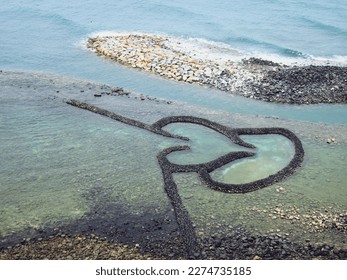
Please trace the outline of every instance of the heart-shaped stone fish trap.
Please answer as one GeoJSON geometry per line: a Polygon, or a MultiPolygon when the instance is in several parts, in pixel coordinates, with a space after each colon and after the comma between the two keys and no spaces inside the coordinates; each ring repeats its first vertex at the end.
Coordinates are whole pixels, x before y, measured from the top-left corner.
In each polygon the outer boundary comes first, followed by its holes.
{"type": "Polygon", "coordinates": [[[301,141],[294,133],[287,129],[275,127],[263,128],[232,128],[201,118],[189,116],[174,116],[163,118],[151,125],[119,115],[92,105],[75,100],[68,100],[68,104],[108,117],[126,124],[141,128],[159,135],[184,140],[189,140],[189,138],[173,134],[163,129],[165,127],[171,124],[178,123],[189,123],[203,126],[213,130],[223,135],[233,143],[242,147],[254,149],[255,146],[246,142],[239,137],[243,135],[259,135],[276,134],[284,136],[292,142],[294,146],[294,153],[293,157],[287,165],[279,171],[264,178],[247,183],[231,184],[216,181],[211,177],[211,173],[221,167],[238,160],[253,157],[256,153],[249,151],[232,151],[221,155],[215,159],[203,163],[187,164],[176,164],[169,161],[168,157],[171,153],[192,149],[186,145],[166,148],[157,155],[158,161],[162,171],[164,183],[164,187],[174,209],[181,236],[186,247],[188,256],[199,255],[200,250],[197,238],[188,212],[184,206],[178,193],[177,186],[173,178],[173,173],[186,172],[194,172],[198,173],[201,180],[211,189],[228,193],[245,193],[255,191],[280,181],[289,176],[301,165],[304,155],[304,150],[301,141]]]}

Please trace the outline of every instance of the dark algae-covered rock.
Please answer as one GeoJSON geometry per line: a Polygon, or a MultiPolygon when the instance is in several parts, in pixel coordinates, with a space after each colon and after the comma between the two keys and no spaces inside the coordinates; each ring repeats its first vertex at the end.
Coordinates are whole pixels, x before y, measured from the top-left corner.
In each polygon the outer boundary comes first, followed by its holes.
{"type": "Polygon", "coordinates": [[[347,103],[347,67],[325,66],[307,66],[297,67],[287,67],[281,68],[275,71],[270,71],[265,74],[263,79],[256,83],[250,85],[256,97],[263,100],[284,103],[306,104],[321,103],[347,103]]]}

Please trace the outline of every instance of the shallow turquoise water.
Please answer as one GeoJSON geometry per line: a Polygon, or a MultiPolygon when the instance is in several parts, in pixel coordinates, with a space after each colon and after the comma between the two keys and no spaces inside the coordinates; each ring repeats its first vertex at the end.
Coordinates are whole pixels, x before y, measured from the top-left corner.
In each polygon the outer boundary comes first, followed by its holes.
{"type": "Polygon", "coordinates": [[[181,124],[172,124],[165,128],[167,130],[172,133],[185,136],[191,139],[189,146],[191,147],[191,151],[182,151],[171,153],[168,157],[169,161],[178,164],[195,164],[206,163],[226,154],[227,153],[238,151],[245,151],[254,152],[256,155],[248,159],[244,159],[230,163],[214,171],[212,177],[218,181],[225,183],[246,183],[261,179],[273,174],[284,168],[292,158],[294,154],[294,149],[292,144],[289,139],[279,135],[247,136],[241,136],[242,139],[248,143],[255,145],[256,149],[248,149],[233,143],[226,137],[212,130],[202,126],[189,124],[181,124]]]}
{"type": "Polygon", "coordinates": [[[81,217],[91,207],[87,191],[99,184],[100,191],[106,191],[111,188],[113,193],[109,199],[119,200],[130,207],[130,211],[141,211],[141,207],[148,207],[155,203],[160,208],[162,204],[158,197],[153,198],[152,193],[160,191],[164,200],[164,207],[166,198],[161,185],[161,174],[156,165],[156,155],[158,151],[158,139],[149,133],[69,107],[44,105],[25,106],[12,104],[12,106],[1,106],[1,140],[2,144],[0,185],[1,213],[1,234],[9,233],[8,231],[32,226],[36,227],[81,217]],[[144,165],[149,171],[144,171],[144,165]],[[134,178],[134,172],[139,174],[134,178]],[[19,110],[23,114],[16,114],[19,110]]]}
{"type": "Polygon", "coordinates": [[[223,183],[246,183],[258,180],[274,174],[285,167],[293,157],[294,153],[294,148],[289,139],[279,135],[264,135],[262,136],[245,136],[241,137],[243,140],[256,146],[257,148],[255,152],[256,156],[247,160],[241,160],[237,162],[229,164],[215,171],[214,178],[220,177],[223,183]]]}
{"type": "MultiPolygon", "coordinates": [[[[156,157],[159,152],[168,147],[187,144],[187,142],[159,136],[144,130],[126,125],[101,116],[66,105],[59,99],[51,99],[33,96],[26,98],[24,93],[16,100],[10,93],[8,101],[0,109],[0,134],[2,146],[0,176],[0,235],[4,236],[26,228],[58,227],[89,215],[95,207],[119,202],[123,208],[115,213],[104,209],[106,216],[115,218],[120,215],[154,215],[166,212],[171,207],[163,186],[161,171],[156,157]]],[[[341,244],[344,234],[338,231],[324,230],[318,233],[312,232],[311,227],[299,221],[292,223],[285,219],[273,219],[271,214],[277,206],[287,212],[295,206],[302,216],[315,211],[332,215],[345,212],[347,199],[345,167],[346,157],[346,141],[340,137],[340,143],[329,145],[317,138],[321,130],[313,124],[296,122],[295,126],[304,145],[305,159],[303,166],[292,176],[283,181],[253,193],[232,195],[211,190],[199,180],[196,174],[174,174],[182,200],[195,224],[198,235],[208,234],[220,225],[235,226],[240,225],[252,231],[264,233],[274,230],[289,234],[295,239],[310,238],[317,241],[341,244]]],[[[291,143],[281,136],[269,135],[265,136],[242,136],[244,140],[256,145],[256,157],[215,171],[211,176],[223,182],[246,182],[275,173],[289,161],[293,154],[291,143]]],[[[172,124],[165,129],[190,137],[191,152],[178,152],[168,157],[172,162],[184,164],[200,163],[214,159],[224,153],[241,149],[223,136],[204,127],[188,124],[172,124]]],[[[217,112],[172,105],[168,107],[141,103],[141,113],[133,107],[123,107],[127,99],[108,99],[94,100],[103,106],[131,117],[136,116],[149,124],[167,114],[187,113],[211,119],[219,119],[225,123],[232,119],[233,126],[247,126],[250,117],[236,119],[219,111],[219,117],[214,116],[217,112]]],[[[255,127],[264,126],[262,119],[253,118],[252,122],[255,127]]],[[[276,125],[277,120],[268,119],[268,125],[276,125]]]]}

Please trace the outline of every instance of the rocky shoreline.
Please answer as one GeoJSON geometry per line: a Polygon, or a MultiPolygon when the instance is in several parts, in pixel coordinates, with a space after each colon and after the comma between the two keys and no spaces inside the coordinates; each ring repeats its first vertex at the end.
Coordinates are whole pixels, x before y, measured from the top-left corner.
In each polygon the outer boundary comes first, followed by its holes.
{"type": "MultiPolygon", "coordinates": [[[[173,80],[213,87],[234,94],[239,94],[251,98],[270,102],[300,104],[333,103],[347,103],[347,67],[327,66],[290,66],[256,58],[238,60],[229,59],[233,56],[210,56],[209,51],[213,52],[216,46],[205,46],[204,51],[186,48],[186,42],[169,37],[146,34],[123,34],[109,36],[98,36],[88,39],[87,47],[100,55],[124,65],[150,72],[173,80]]],[[[228,52],[235,56],[234,51],[230,49],[228,52]]]]}
{"type": "MultiPolygon", "coordinates": [[[[0,260],[91,260],[130,260],[187,259],[183,244],[172,235],[170,241],[162,240],[156,243],[150,242],[131,244],[119,243],[91,233],[86,235],[80,234],[58,233],[60,234],[30,239],[24,239],[20,243],[0,249],[0,260]]],[[[216,233],[199,240],[200,245],[203,249],[200,253],[189,257],[189,259],[221,259],[229,260],[233,259],[256,260],[310,260],[314,259],[337,260],[347,260],[347,249],[336,248],[334,245],[324,244],[311,244],[309,240],[304,244],[296,243],[292,241],[287,237],[279,234],[259,235],[253,235],[240,228],[234,230],[230,234],[226,235],[216,229],[216,233]]]]}
{"type": "Polygon", "coordinates": [[[62,235],[52,236],[45,238],[39,238],[35,240],[23,242],[0,251],[0,260],[14,260],[18,259],[27,260],[41,259],[58,260],[97,260],[106,259],[129,260],[149,260],[154,258],[149,255],[140,254],[135,246],[134,247],[124,244],[113,243],[106,240],[95,235],[76,235],[72,236],[61,234],[62,235]]]}

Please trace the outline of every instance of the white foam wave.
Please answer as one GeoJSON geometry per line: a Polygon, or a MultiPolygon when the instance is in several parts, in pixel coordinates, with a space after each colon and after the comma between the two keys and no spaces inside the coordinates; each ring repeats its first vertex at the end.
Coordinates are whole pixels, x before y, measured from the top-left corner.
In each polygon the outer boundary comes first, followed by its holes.
{"type": "Polygon", "coordinates": [[[322,65],[347,66],[347,56],[340,56],[336,55],[332,56],[320,56],[308,55],[301,57],[290,57],[274,53],[256,52],[248,52],[235,48],[230,45],[223,42],[218,42],[200,38],[183,38],[170,36],[169,45],[176,50],[182,51],[200,59],[212,60],[220,63],[224,63],[228,61],[240,61],[243,59],[248,59],[252,57],[256,57],[262,59],[267,60],[286,65],[292,66],[296,65],[300,66],[311,65],[322,65]]]}
{"type": "Polygon", "coordinates": [[[184,38],[174,37],[170,36],[167,43],[169,47],[177,51],[183,52],[195,58],[203,60],[210,60],[215,61],[220,63],[224,63],[228,61],[240,61],[246,55],[239,50],[229,45],[222,42],[209,41],[205,39],[199,38],[184,38]]]}
{"type": "Polygon", "coordinates": [[[329,57],[308,55],[305,57],[288,57],[276,54],[267,53],[261,52],[254,52],[248,54],[246,58],[255,57],[263,59],[290,66],[306,66],[310,65],[323,66],[331,65],[329,66],[341,66],[339,67],[347,66],[347,56],[333,56],[329,57]]]}
{"type": "Polygon", "coordinates": [[[108,30],[102,30],[100,31],[93,32],[89,34],[88,33],[88,37],[98,37],[109,36],[117,36],[136,35],[142,36],[146,35],[151,36],[165,37],[169,37],[169,35],[165,33],[161,33],[159,32],[155,33],[151,33],[138,31],[126,31],[108,30]]]}
{"type": "Polygon", "coordinates": [[[227,43],[208,40],[208,39],[189,37],[189,38],[170,35],[165,33],[150,33],[134,31],[125,31],[103,30],[104,31],[93,32],[76,44],[81,47],[85,48],[89,37],[94,37],[136,35],[144,36],[142,35],[162,37],[166,39],[165,44],[171,49],[185,53],[195,58],[203,60],[210,60],[223,65],[229,61],[236,62],[253,57],[291,66],[322,65],[347,66],[347,56],[340,56],[336,55],[330,57],[307,55],[304,57],[289,57],[273,53],[257,52],[248,52],[235,48],[227,43]]]}
{"type": "Polygon", "coordinates": [[[333,55],[335,56],[329,57],[324,57],[316,56],[312,56],[312,58],[314,62],[326,65],[328,64],[332,65],[341,66],[347,66],[347,56],[333,55]]]}

